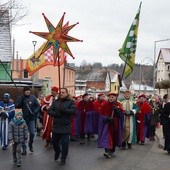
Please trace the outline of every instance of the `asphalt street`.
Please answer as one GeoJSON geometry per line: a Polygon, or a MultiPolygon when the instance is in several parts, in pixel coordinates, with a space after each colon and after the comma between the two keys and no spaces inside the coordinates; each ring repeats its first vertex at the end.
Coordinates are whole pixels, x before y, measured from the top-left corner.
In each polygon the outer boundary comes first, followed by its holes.
{"type": "Polygon", "coordinates": [[[63,166],[59,165],[59,161],[54,161],[54,152],[52,148],[44,148],[44,141],[40,137],[36,137],[34,144],[34,153],[30,153],[29,150],[27,156],[22,156],[22,167],[17,167],[13,165],[12,160],[12,152],[10,147],[7,151],[0,150],[0,170],[14,170],[18,169],[27,170],[69,170],[109,170],[113,169],[118,170],[170,170],[170,162],[169,164],[170,157],[163,149],[159,148],[159,141],[157,138],[155,142],[147,140],[145,145],[141,145],[137,144],[133,146],[131,150],[125,149],[127,150],[122,150],[118,148],[117,149],[113,158],[107,159],[103,157],[104,150],[97,148],[97,141],[95,140],[91,141],[91,142],[84,145],[80,145],[78,141],[70,143],[70,147],[69,154],[67,160],[66,165],[63,166]]]}

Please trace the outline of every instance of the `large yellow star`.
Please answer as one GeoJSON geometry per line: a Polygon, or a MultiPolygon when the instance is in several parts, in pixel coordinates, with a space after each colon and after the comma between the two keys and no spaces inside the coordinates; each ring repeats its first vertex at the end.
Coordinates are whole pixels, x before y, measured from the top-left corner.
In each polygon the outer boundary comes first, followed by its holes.
{"type": "Polygon", "coordinates": [[[42,14],[44,18],[49,31],[49,32],[29,32],[35,34],[47,40],[47,41],[39,56],[43,54],[46,51],[52,46],[53,46],[54,62],[56,62],[56,60],[59,55],[59,48],[61,48],[67,53],[74,58],[67,44],[67,42],[72,42],[81,41],[82,43],[82,40],[79,40],[73,37],[67,35],[70,30],[76,25],[78,24],[78,23],[68,26],[68,23],[63,26],[63,24],[65,13],[64,13],[55,29],[55,27],[54,27],[44,14],[44,13],[42,14]]]}

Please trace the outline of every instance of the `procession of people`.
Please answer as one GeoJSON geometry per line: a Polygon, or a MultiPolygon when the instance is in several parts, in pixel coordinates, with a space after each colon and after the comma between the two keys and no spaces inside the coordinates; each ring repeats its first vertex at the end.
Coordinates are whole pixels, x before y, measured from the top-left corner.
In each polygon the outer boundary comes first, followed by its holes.
{"type": "Polygon", "coordinates": [[[26,86],[23,89],[23,94],[19,95],[16,101],[12,100],[9,93],[5,93],[3,97],[4,100],[0,102],[0,141],[2,150],[7,150],[10,142],[13,147],[13,163],[20,167],[21,165],[21,155],[27,155],[27,145],[29,148],[30,152],[34,152],[33,144],[36,130],[36,122],[39,114],[41,113],[43,118],[41,138],[46,141],[44,147],[50,147],[54,149],[54,159],[56,162],[60,157],[60,165],[65,165],[67,157],[69,153],[69,143],[74,139],[79,144],[84,145],[92,140],[96,140],[96,147],[104,149],[103,156],[108,159],[114,155],[117,147],[123,150],[127,149],[131,150],[133,145],[136,144],[144,145],[147,137],[151,141],[155,141],[155,133],[157,125],[161,123],[163,127],[163,132],[165,140],[165,150],[170,154],[170,102],[168,94],[161,99],[146,96],[145,94],[141,94],[136,97],[128,90],[123,93],[123,98],[119,100],[119,94],[110,92],[106,94],[102,93],[97,94],[97,98],[93,97],[89,94],[85,93],[81,96],[71,96],[66,88],[59,88],[55,86],[51,88],[51,94],[42,98],[39,103],[37,99],[31,92],[30,88],[26,86]]]}

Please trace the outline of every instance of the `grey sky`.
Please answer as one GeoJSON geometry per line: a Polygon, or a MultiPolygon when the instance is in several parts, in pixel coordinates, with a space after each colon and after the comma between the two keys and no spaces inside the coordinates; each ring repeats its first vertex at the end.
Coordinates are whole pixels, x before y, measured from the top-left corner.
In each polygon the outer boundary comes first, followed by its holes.
{"type": "MultiPolygon", "coordinates": [[[[70,31],[69,35],[84,41],[82,42],[72,42],[67,44],[75,57],[74,61],[69,55],[68,61],[73,62],[78,66],[84,59],[89,63],[100,62],[104,65],[108,65],[114,63],[121,63],[122,61],[118,55],[118,51],[121,47],[127,34],[131,24],[137,12],[140,2],[139,0],[62,0],[21,0],[29,9],[29,13],[21,23],[27,23],[23,26],[15,26],[12,31],[14,37],[16,42],[16,49],[19,53],[19,57],[28,58],[33,52],[33,46],[32,41],[35,40],[37,41],[36,49],[38,49],[45,40],[33,34],[28,31],[48,32],[42,13],[44,13],[54,26],[56,26],[64,12],[66,12],[64,23],[68,21],[71,24],[78,22],[80,23],[70,31]]],[[[136,57],[136,63],[145,62],[146,58],[150,58],[149,61],[150,63],[154,57],[154,41],[170,38],[170,13],[169,9],[170,5],[170,0],[143,0],[142,4],[139,27],[137,48],[136,57]]],[[[157,54],[160,47],[161,48],[170,47],[170,41],[157,43],[157,54]]]]}

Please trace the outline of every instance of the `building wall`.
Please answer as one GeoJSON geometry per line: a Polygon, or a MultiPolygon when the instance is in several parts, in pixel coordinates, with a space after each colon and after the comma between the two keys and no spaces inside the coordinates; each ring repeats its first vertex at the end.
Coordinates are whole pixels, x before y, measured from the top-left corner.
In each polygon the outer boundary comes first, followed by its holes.
{"type": "Polygon", "coordinates": [[[110,92],[111,85],[109,73],[108,71],[107,73],[105,87],[105,91],[110,92]]]}
{"type": "Polygon", "coordinates": [[[12,53],[11,36],[10,19],[10,15],[9,10],[6,10],[0,9],[0,17],[1,15],[0,20],[1,24],[0,25],[0,60],[3,62],[11,62],[12,60],[12,53]]]}
{"type": "Polygon", "coordinates": [[[119,83],[117,79],[117,82],[111,82],[111,93],[118,93],[119,91],[119,83]]]}
{"type": "Polygon", "coordinates": [[[157,66],[157,82],[159,82],[163,80],[164,80],[164,75],[165,69],[164,71],[165,64],[163,60],[162,53],[161,56],[159,58],[157,66]]]}
{"type": "Polygon", "coordinates": [[[161,82],[163,80],[169,80],[170,78],[170,74],[169,76],[170,72],[170,63],[166,63],[164,62],[162,54],[161,54],[158,61],[157,68],[157,82],[161,82]]]}
{"type": "Polygon", "coordinates": [[[1,64],[0,65],[0,81],[8,81],[12,79],[8,76],[10,75],[11,77],[11,64],[9,63],[3,63],[1,64]],[[5,70],[4,68],[5,66],[5,70]],[[8,70],[8,74],[7,72],[8,70]]]}
{"type": "Polygon", "coordinates": [[[87,91],[90,87],[90,89],[94,87],[96,90],[103,90],[104,92],[105,88],[105,82],[93,82],[95,81],[91,82],[93,81],[88,81],[87,84],[87,91]]]}
{"type": "MultiPolygon", "coordinates": [[[[75,93],[75,70],[67,66],[65,67],[65,71],[64,69],[64,65],[63,65],[61,66],[60,67],[60,87],[64,87],[68,88],[69,93],[72,95],[76,94],[75,93]],[[65,78],[64,75],[64,70],[65,72],[65,78]]],[[[53,86],[58,86],[59,88],[59,82],[58,67],[55,67],[51,65],[41,68],[36,74],[33,75],[37,75],[39,80],[40,79],[51,80],[51,84],[49,85],[52,86],[47,88],[51,88],[53,86]]],[[[24,70],[22,70],[26,68],[26,60],[18,60],[18,62],[15,58],[13,66],[13,78],[16,79],[20,78],[23,79],[24,77],[24,70]]],[[[28,76],[28,78],[32,79],[33,77],[28,76]]]]}
{"type": "Polygon", "coordinates": [[[165,64],[165,80],[170,80],[170,63],[166,63],[168,64],[165,64]]]}

